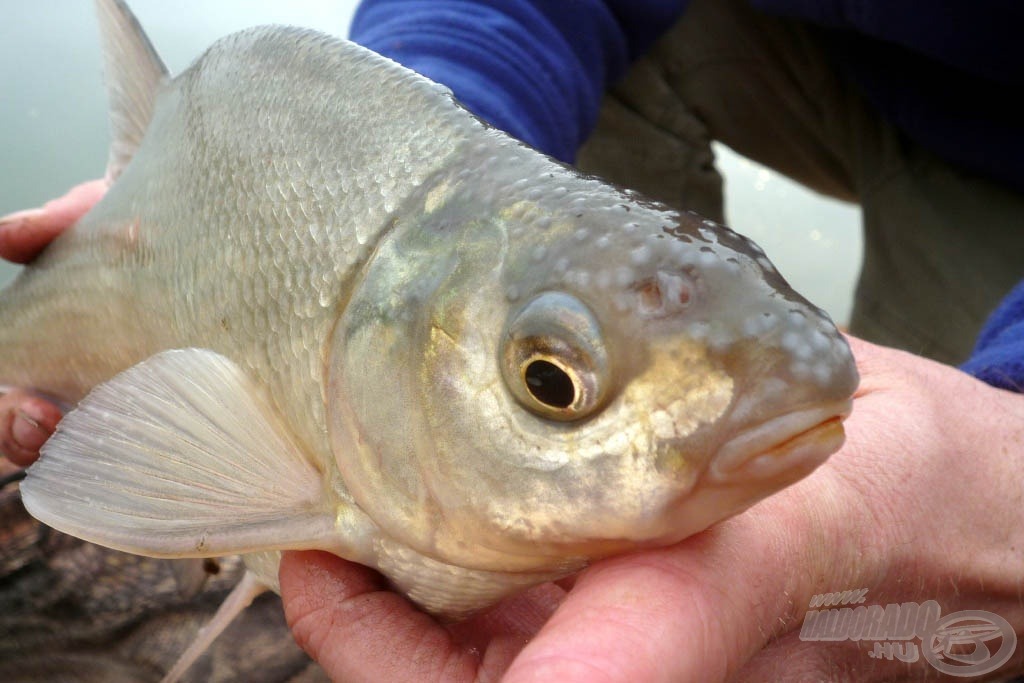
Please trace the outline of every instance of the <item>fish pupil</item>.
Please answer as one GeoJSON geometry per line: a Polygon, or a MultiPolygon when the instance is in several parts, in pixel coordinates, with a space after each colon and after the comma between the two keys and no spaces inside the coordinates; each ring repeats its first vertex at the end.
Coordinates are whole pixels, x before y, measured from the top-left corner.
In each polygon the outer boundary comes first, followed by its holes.
{"type": "Polygon", "coordinates": [[[542,360],[534,360],[525,369],[524,376],[527,387],[531,395],[540,402],[548,406],[556,408],[567,408],[574,402],[576,393],[575,386],[569,374],[555,364],[542,360]]]}

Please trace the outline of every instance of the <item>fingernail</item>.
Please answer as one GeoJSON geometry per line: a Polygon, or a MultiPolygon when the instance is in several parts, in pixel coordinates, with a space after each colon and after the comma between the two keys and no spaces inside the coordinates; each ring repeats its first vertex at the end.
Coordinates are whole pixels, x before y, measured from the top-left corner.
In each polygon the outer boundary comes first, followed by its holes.
{"type": "Polygon", "coordinates": [[[28,209],[11,213],[0,218],[0,228],[6,229],[39,215],[43,212],[39,209],[28,209]]]}
{"type": "Polygon", "coordinates": [[[29,451],[38,451],[45,442],[52,435],[49,431],[43,428],[39,422],[43,419],[41,415],[31,415],[29,410],[16,410],[12,426],[12,437],[16,444],[29,451]]]}

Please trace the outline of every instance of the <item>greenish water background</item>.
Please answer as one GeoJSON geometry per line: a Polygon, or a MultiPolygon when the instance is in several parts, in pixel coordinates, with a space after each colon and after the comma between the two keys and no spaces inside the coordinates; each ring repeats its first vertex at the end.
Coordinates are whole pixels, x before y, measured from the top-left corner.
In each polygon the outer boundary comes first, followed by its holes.
{"type": "MultiPolygon", "coordinates": [[[[21,0],[0,0],[0,214],[37,205],[63,193],[69,186],[103,174],[107,152],[107,126],[99,44],[92,3],[86,0],[50,0],[26,3],[21,0]]],[[[825,309],[840,323],[848,320],[853,285],[860,267],[861,251],[860,213],[857,207],[813,194],[774,172],[752,163],[719,144],[715,151],[726,180],[727,218],[732,227],[757,241],[796,289],[825,309]]],[[[218,37],[255,24],[280,23],[305,26],[344,36],[355,5],[355,0],[293,0],[287,4],[270,0],[180,0],[174,3],[158,0],[134,0],[131,5],[171,71],[179,72],[218,37]]],[[[14,276],[16,267],[0,263],[0,285],[14,276]]]]}

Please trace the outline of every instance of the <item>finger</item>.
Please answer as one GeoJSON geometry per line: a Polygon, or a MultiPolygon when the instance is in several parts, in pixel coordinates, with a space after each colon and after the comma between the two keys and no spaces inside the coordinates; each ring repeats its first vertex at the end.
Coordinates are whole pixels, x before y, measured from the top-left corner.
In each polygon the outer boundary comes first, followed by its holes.
{"type": "Polygon", "coordinates": [[[94,205],[104,195],[108,188],[107,183],[102,180],[95,180],[75,186],[64,196],[49,202],[41,208],[22,211],[0,218],[0,257],[18,263],[27,263],[37,256],[56,236],[71,226],[94,205]]]}
{"type": "Polygon", "coordinates": [[[499,605],[469,619],[446,627],[460,645],[474,649],[483,655],[480,667],[484,678],[489,674],[495,681],[546,622],[565,598],[566,591],[553,583],[545,583],[503,601],[499,605]]]}
{"type": "Polygon", "coordinates": [[[869,656],[870,648],[868,641],[854,642],[801,641],[797,630],[770,644],[750,660],[742,669],[736,680],[745,681],[865,681],[927,680],[927,672],[909,667],[898,660],[891,662],[879,662],[869,656]]]}
{"type": "Polygon", "coordinates": [[[782,515],[776,505],[767,515],[756,509],[670,548],[600,562],[583,574],[559,610],[510,667],[505,682],[518,683],[555,680],[609,683],[616,681],[727,681],[776,634],[794,627],[809,590],[809,576],[816,576],[815,558],[800,554],[807,537],[794,527],[798,515],[782,515]]]}
{"type": "Polygon", "coordinates": [[[52,434],[61,416],[60,410],[49,402],[20,390],[14,390],[9,393],[0,396],[0,453],[7,456],[13,463],[23,467],[30,465],[38,458],[39,450],[43,444],[52,434]]]}
{"type": "Polygon", "coordinates": [[[479,662],[477,656],[457,645],[449,632],[398,594],[386,589],[383,579],[373,571],[330,554],[316,551],[284,553],[279,574],[286,618],[299,645],[322,666],[332,679],[351,681],[470,681],[476,678],[479,662]]]}

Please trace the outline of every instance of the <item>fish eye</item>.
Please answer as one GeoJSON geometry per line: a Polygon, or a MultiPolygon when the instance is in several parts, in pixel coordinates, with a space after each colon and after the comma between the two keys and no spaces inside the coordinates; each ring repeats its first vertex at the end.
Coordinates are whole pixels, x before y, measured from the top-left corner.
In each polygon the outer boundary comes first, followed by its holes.
{"type": "Polygon", "coordinates": [[[567,408],[573,404],[577,394],[576,385],[569,371],[548,360],[537,358],[528,362],[523,369],[523,378],[526,388],[537,401],[556,409],[562,409],[567,408]]]}
{"type": "Polygon", "coordinates": [[[576,298],[564,293],[548,292],[536,297],[511,318],[504,336],[501,353],[502,373],[507,386],[519,403],[538,416],[563,421],[580,419],[592,414],[601,406],[608,390],[609,374],[608,357],[599,325],[590,310],[576,298]]]}

